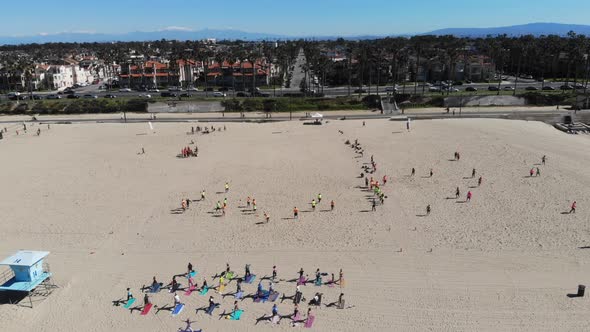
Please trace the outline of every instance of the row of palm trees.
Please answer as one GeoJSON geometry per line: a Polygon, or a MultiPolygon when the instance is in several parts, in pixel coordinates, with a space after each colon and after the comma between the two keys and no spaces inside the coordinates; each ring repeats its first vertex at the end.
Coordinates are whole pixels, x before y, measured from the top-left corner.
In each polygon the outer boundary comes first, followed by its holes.
{"type": "Polygon", "coordinates": [[[588,37],[570,32],[566,37],[554,36],[534,36],[510,37],[505,35],[482,38],[459,38],[452,36],[417,36],[410,38],[387,38],[375,40],[362,40],[306,41],[302,43],[307,61],[306,68],[320,78],[322,85],[348,85],[349,95],[353,86],[357,87],[368,86],[369,92],[374,85],[378,93],[379,86],[384,84],[393,85],[402,83],[405,91],[407,83],[414,83],[406,92],[418,94],[420,85],[423,92],[426,84],[418,85],[419,81],[427,82],[435,79],[429,70],[435,63],[443,66],[437,80],[456,80],[457,64],[462,64],[466,73],[461,79],[469,79],[471,74],[467,71],[472,55],[482,55],[487,56],[495,68],[498,80],[502,74],[509,74],[516,77],[516,86],[520,76],[526,74],[538,79],[561,79],[567,84],[582,82],[587,86],[590,56],[590,41],[588,37]],[[335,50],[343,53],[345,60],[337,62],[330,58],[330,52],[335,50]]]}

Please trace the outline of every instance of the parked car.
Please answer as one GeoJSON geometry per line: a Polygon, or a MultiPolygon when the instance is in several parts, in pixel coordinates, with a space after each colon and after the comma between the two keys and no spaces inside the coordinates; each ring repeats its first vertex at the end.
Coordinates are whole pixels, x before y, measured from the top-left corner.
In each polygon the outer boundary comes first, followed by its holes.
{"type": "Polygon", "coordinates": [[[226,97],[226,94],[222,92],[214,92],[213,95],[215,97],[226,97]]]}
{"type": "Polygon", "coordinates": [[[131,92],[133,91],[129,88],[123,88],[119,89],[119,92],[131,92]]]}
{"type": "Polygon", "coordinates": [[[186,93],[182,93],[178,96],[182,97],[187,98],[191,96],[189,93],[185,92],[186,93]]]}
{"type": "Polygon", "coordinates": [[[98,96],[90,94],[87,94],[83,95],[83,98],[88,99],[97,99],[98,97],[98,96]]]}
{"type": "Polygon", "coordinates": [[[574,88],[570,85],[566,85],[568,84],[560,86],[560,89],[563,90],[573,90],[574,88]]]}
{"type": "Polygon", "coordinates": [[[385,86],[385,91],[388,92],[397,92],[398,90],[398,88],[393,86],[387,86],[386,88],[385,86]]]}
{"type": "Polygon", "coordinates": [[[47,95],[46,98],[47,99],[59,99],[63,98],[59,95],[55,94],[49,94],[51,95],[47,95]]]}
{"type": "Polygon", "coordinates": [[[212,92],[214,91],[214,88],[212,87],[208,87],[203,91],[212,92]]]}
{"type": "Polygon", "coordinates": [[[573,86],[577,89],[583,89],[585,88],[583,84],[577,83],[573,86]]]}
{"type": "Polygon", "coordinates": [[[243,91],[238,92],[236,93],[236,97],[250,97],[250,93],[243,91]]]}
{"type": "Polygon", "coordinates": [[[469,86],[471,87],[467,87],[465,90],[465,91],[474,92],[478,91],[477,88],[473,87],[469,86]]]}
{"type": "Polygon", "coordinates": [[[18,92],[12,92],[7,95],[9,100],[25,100],[26,98],[26,96],[18,92]]]}
{"type": "Polygon", "coordinates": [[[499,91],[499,88],[496,86],[488,86],[488,91],[499,91]]]}
{"type": "Polygon", "coordinates": [[[536,87],[532,86],[529,86],[525,88],[525,90],[530,91],[535,91],[540,90],[536,87]]]}
{"type": "Polygon", "coordinates": [[[32,100],[39,100],[43,99],[41,95],[35,95],[35,94],[30,97],[32,100]]]}
{"type": "MultiPolygon", "coordinates": [[[[264,92],[260,92],[256,91],[254,94],[254,96],[259,97],[270,97],[270,93],[264,92]]],[[[316,93],[315,89],[312,93],[312,94],[316,94],[316,93]]]]}
{"type": "Polygon", "coordinates": [[[367,90],[363,88],[358,88],[354,90],[354,93],[367,93],[367,90]]]}
{"type": "Polygon", "coordinates": [[[181,88],[176,86],[172,86],[168,88],[168,91],[172,91],[174,92],[181,91],[181,88]]]}
{"type": "Polygon", "coordinates": [[[177,94],[172,92],[163,92],[159,95],[161,95],[161,97],[177,97],[177,94]]]}
{"type": "Polygon", "coordinates": [[[149,89],[149,92],[160,92],[160,90],[156,88],[152,88],[154,89],[149,89]]]}
{"type": "Polygon", "coordinates": [[[187,91],[199,91],[199,89],[195,87],[191,87],[187,88],[187,91]]]}
{"type": "Polygon", "coordinates": [[[507,91],[514,91],[514,87],[510,86],[506,86],[502,88],[504,89],[502,90],[507,91]]]}
{"type": "Polygon", "coordinates": [[[117,97],[116,95],[108,94],[107,94],[103,97],[105,98],[112,99],[117,97]]]}
{"type": "Polygon", "coordinates": [[[139,97],[144,98],[150,99],[151,97],[151,95],[149,94],[140,94],[139,97]]]}
{"type": "Polygon", "coordinates": [[[541,89],[547,91],[554,91],[555,89],[554,87],[550,86],[545,86],[541,89]]]}
{"type": "Polygon", "coordinates": [[[442,90],[438,87],[436,87],[432,86],[434,87],[429,87],[429,90],[427,91],[432,92],[439,92],[442,90]]]}
{"type": "Polygon", "coordinates": [[[67,89],[63,91],[63,94],[68,95],[76,94],[75,93],[75,91],[71,89],[67,89]]]}
{"type": "Polygon", "coordinates": [[[69,99],[79,99],[80,97],[79,95],[73,94],[68,94],[67,97],[69,99]]]}

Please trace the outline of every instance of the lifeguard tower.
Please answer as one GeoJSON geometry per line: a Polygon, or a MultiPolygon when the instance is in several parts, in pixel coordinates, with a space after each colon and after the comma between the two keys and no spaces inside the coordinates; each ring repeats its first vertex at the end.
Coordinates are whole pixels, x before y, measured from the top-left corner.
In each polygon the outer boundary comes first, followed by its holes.
{"type": "Polygon", "coordinates": [[[51,275],[48,264],[44,261],[50,252],[42,251],[27,251],[21,250],[0,262],[0,267],[7,266],[10,268],[0,274],[0,294],[7,298],[10,303],[17,303],[25,297],[29,297],[31,308],[33,307],[32,298],[35,295],[48,296],[56,286],[51,283],[51,275]]]}

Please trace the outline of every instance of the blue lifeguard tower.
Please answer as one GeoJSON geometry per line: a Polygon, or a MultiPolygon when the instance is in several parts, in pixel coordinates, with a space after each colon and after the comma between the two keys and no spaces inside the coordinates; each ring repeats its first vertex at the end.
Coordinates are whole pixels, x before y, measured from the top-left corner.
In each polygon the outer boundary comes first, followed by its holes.
{"type": "Polygon", "coordinates": [[[0,262],[0,267],[9,265],[10,269],[0,274],[0,292],[7,292],[10,303],[13,303],[9,294],[17,292],[21,295],[15,298],[21,298],[28,296],[32,308],[32,296],[37,294],[45,296],[49,295],[54,287],[50,280],[51,275],[48,264],[44,261],[50,252],[42,251],[29,251],[21,250],[0,262]],[[41,287],[40,291],[36,290],[41,287]]]}

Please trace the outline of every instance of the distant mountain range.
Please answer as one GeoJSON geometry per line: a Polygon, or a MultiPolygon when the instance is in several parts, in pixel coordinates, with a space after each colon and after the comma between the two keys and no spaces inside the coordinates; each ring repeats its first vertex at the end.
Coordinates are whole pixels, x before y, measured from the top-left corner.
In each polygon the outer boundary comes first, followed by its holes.
{"type": "MultiPolygon", "coordinates": [[[[383,38],[388,35],[331,36],[292,36],[276,34],[248,32],[230,29],[221,30],[207,29],[195,31],[182,28],[173,28],[149,32],[133,32],[118,34],[86,33],[74,33],[43,34],[31,36],[0,36],[0,45],[11,44],[9,45],[20,44],[62,42],[105,42],[128,41],[146,41],[166,39],[171,40],[199,40],[211,38],[219,40],[246,40],[250,41],[263,40],[282,40],[302,38],[320,40],[333,40],[341,37],[350,40],[357,40],[383,38]]],[[[438,30],[415,35],[454,35],[460,37],[484,37],[488,35],[495,36],[505,34],[509,36],[534,35],[565,35],[570,31],[590,36],[590,25],[577,25],[553,23],[533,23],[529,24],[503,27],[479,28],[451,28],[438,30]]],[[[390,36],[411,36],[411,34],[390,36]]]]}
{"type": "Polygon", "coordinates": [[[432,31],[424,35],[453,35],[461,37],[484,37],[488,35],[496,36],[505,34],[509,36],[536,35],[534,36],[547,35],[557,35],[564,36],[570,31],[574,31],[575,33],[590,36],[590,25],[579,25],[552,23],[532,23],[530,24],[518,25],[503,27],[479,28],[450,28],[432,31]]]}

